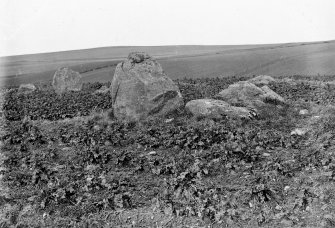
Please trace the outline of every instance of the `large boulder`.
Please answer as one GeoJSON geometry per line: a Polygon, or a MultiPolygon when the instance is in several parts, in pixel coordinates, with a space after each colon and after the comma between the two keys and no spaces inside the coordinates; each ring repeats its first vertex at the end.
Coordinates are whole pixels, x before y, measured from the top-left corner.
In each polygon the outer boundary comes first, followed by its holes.
{"type": "Polygon", "coordinates": [[[248,82],[252,83],[257,86],[269,85],[271,83],[276,82],[276,78],[275,80],[273,77],[266,75],[261,75],[257,76],[253,78],[248,80],[248,82]]]}
{"type": "Polygon", "coordinates": [[[57,70],[54,75],[52,85],[54,89],[57,93],[63,93],[66,91],[80,91],[82,87],[82,77],[79,72],[74,71],[71,69],[65,67],[57,70]]]}
{"type": "Polygon", "coordinates": [[[260,106],[264,106],[266,104],[264,103],[280,104],[284,103],[284,99],[269,88],[270,87],[264,86],[260,88],[253,84],[247,81],[241,81],[231,85],[226,89],[222,90],[216,97],[222,100],[227,102],[232,105],[236,106],[245,107],[256,108],[260,106]]]}
{"type": "Polygon", "coordinates": [[[19,93],[26,93],[24,94],[30,93],[36,90],[36,86],[33,84],[21,84],[18,90],[19,93]]]}
{"type": "Polygon", "coordinates": [[[187,103],[185,107],[185,109],[193,115],[199,117],[218,118],[222,118],[227,116],[233,118],[252,118],[256,115],[255,114],[254,112],[243,107],[238,107],[232,106],[226,102],[224,101],[212,99],[199,99],[195,100],[192,100],[187,103]]]}
{"type": "Polygon", "coordinates": [[[133,121],[144,119],[149,116],[163,116],[177,109],[183,105],[183,99],[178,87],[164,72],[160,64],[150,56],[148,54],[140,52],[133,53],[130,53],[127,59],[123,62],[117,65],[111,86],[111,91],[113,102],[113,112],[115,117],[120,120],[133,121]]]}

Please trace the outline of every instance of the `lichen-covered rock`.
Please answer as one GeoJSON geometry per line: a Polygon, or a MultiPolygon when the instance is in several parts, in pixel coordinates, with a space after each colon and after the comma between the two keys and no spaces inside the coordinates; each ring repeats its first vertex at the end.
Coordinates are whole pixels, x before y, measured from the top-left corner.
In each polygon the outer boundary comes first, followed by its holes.
{"type": "Polygon", "coordinates": [[[239,107],[231,106],[231,105],[224,101],[212,99],[196,99],[198,100],[193,100],[188,102],[185,107],[185,109],[193,115],[198,117],[219,118],[228,117],[226,116],[233,118],[253,118],[255,115],[255,113],[248,109],[243,107],[239,107]]]}
{"type": "Polygon", "coordinates": [[[264,86],[260,88],[253,84],[247,81],[241,81],[231,85],[226,89],[222,90],[216,97],[231,104],[231,105],[243,107],[250,107],[254,108],[262,106],[266,103],[274,103],[279,104],[284,102],[284,100],[281,96],[277,94],[268,87],[264,86]]]}
{"type": "Polygon", "coordinates": [[[111,86],[111,91],[113,102],[113,112],[115,117],[120,120],[132,121],[136,121],[147,118],[149,116],[163,116],[177,109],[183,105],[183,99],[178,87],[164,72],[160,64],[146,53],[137,52],[135,53],[130,53],[127,59],[123,62],[117,65],[111,86]]]}
{"type": "Polygon", "coordinates": [[[271,83],[276,82],[276,78],[275,80],[273,77],[266,75],[261,75],[257,76],[253,78],[248,80],[248,82],[252,83],[257,86],[269,85],[271,83]]]}
{"type": "Polygon", "coordinates": [[[64,67],[66,68],[61,68],[56,71],[54,75],[52,85],[55,91],[60,94],[65,92],[66,91],[80,91],[82,87],[82,77],[79,72],[74,71],[71,69],[64,67]]]}
{"type": "Polygon", "coordinates": [[[36,90],[36,88],[34,84],[21,84],[18,90],[19,93],[30,93],[36,90]]]}

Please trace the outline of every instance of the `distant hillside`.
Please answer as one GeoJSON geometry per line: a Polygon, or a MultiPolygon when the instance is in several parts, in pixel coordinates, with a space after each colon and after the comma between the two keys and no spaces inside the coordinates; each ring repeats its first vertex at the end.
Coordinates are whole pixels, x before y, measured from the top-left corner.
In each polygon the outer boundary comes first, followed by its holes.
{"type": "Polygon", "coordinates": [[[335,41],[326,41],[322,42],[260,45],[197,46],[165,46],[143,47],[109,47],[61,52],[4,57],[0,57],[0,83],[13,85],[31,82],[46,82],[51,80],[56,69],[63,66],[68,66],[82,73],[85,81],[110,81],[114,73],[115,65],[133,51],[145,51],[157,58],[162,65],[167,74],[172,78],[178,78],[189,77],[193,78],[238,75],[268,74],[273,76],[280,75],[335,75],[335,41]]]}

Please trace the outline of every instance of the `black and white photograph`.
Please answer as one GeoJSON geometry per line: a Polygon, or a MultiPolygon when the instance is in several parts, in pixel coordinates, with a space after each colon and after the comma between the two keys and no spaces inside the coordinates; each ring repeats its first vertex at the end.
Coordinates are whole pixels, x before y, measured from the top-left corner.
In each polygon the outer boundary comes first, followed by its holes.
{"type": "Polygon", "coordinates": [[[305,228],[335,228],[335,0],[63,0],[0,0],[0,228],[187,228],[280,228],[284,227],[305,228]]]}

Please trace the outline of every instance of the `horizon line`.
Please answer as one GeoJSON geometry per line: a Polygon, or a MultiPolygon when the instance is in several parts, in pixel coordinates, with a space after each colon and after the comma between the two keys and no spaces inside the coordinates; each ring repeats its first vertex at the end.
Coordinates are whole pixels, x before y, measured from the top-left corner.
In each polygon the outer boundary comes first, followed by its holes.
{"type": "Polygon", "coordinates": [[[250,44],[190,44],[160,45],[128,45],[110,46],[106,46],[92,47],[86,48],[74,49],[55,51],[40,52],[10,55],[0,56],[0,58],[4,58],[17,57],[30,55],[51,54],[69,52],[80,51],[97,49],[110,48],[121,48],[142,47],[163,47],[184,46],[255,46],[260,45],[258,46],[265,45],[276,45],[291,44],[306,43],[310,44],[317,43],[324,43],[335,42],[335,38],[331,40],[327,40],[309,41],[292,42],[276,43],[266,43],[254,44],[256,43],[250,44]]]}

